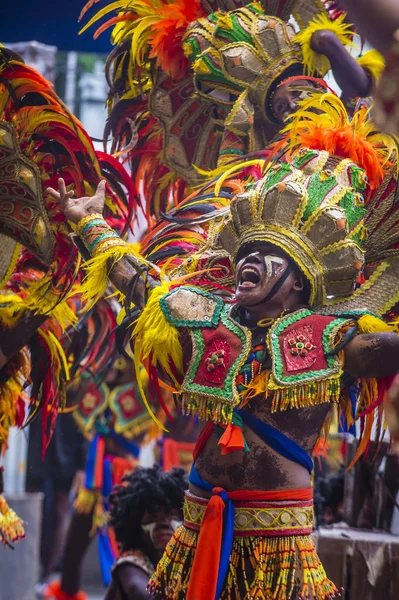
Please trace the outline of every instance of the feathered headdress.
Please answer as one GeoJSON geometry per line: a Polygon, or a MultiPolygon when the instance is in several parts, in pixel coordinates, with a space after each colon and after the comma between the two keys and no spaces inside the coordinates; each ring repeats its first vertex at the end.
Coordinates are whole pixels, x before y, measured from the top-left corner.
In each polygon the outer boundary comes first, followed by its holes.
{"type": "Polygon", "coordinates": [[[27,311],[47,317],[45,323],[38,319],[38,331],[31,339],[33,363],[31,377],[33,383],[31,408],[33,416],[41,407],[43,416],[44,446],[58,410],[65,398],[65,384],[74,360],[73,354],[67,361],[63,339],[64,332],[77,324],[77,304],[69,295],[79,298],[79,282],[81,278],[78,253],[72,240],[66,220],[57,204],[45,191],[48,186],[57,188],[60,175],[81,196],[93,193],[104,172],[107,182],[107,217],[112,216],[112,222],[121,233],[127,230],[137,203],[137,195],[132,182],[118,161],[95,152],[92,142],[80,123],[55,94],[50,83],[13,53],[3,48],[0,53],[0,136],[2,200],[8,204],[7,214],[2,217],[0,231],[16,240],[18,252],[16,257],[12,256],[7,276],[3,279],[0,302],[0,320],[4,328],[21,327],[21,318],[27,311]],[[48,417],[52,424],[47,427],[48,417]]]}

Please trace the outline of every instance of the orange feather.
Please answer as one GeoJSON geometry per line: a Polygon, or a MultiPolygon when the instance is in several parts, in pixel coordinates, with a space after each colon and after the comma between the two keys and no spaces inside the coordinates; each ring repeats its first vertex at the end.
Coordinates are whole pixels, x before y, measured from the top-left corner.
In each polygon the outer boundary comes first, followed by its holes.
{"type": "Polygon", "coordinates": [[[189,64],[182,49],[182,38],[186,29],[190,23],[206,15],[201,5],[199,0],[176,0],[173,2],[165,5],[158,10],[159,17],[159,21],[152,25],[152,31],[149,37],[149,42],[151,46],[150,58],[156,58],[157,66],[173,77],[183,73],[189,64]]]}

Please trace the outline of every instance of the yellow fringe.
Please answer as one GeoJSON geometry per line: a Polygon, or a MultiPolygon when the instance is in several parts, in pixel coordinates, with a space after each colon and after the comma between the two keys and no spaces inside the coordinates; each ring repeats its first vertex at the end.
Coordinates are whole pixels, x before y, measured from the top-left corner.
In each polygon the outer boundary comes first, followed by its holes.
{"type": "MultiPolygon", "coordinates": [[[[287,600],[287,598],[316,598],[320,600],[326,600],[334,597],[338,590],[328,578],[317,554],[312,537],[307,535],[301,536],[264,537],[234,537],[228,574],[219,600],[229,600],[233,598],[265,600],[287,600]],[[296,581],[300,576],[300,584],[296,581]]],[[[166,600],[180,600],[186,596],[195,553],[199,537],[199,533],[183,526],[178,529],[169,543],[155,573],[149,583],[149,590],[155,598],[166,600]]]]}
{"type": "MultiPolygon", "coordinates": [[[[28,311],[34,314],[46,315],[55,319],[63,331],[77,323],[77,317],[66,301],[59,302],[59,295],[55,291],[51,289],[51,282],[47,277],[45,282],[41,281],[40,284],[29,285],[27,296],[23,298],[15,293],[5,294],[0,294],[1,315],[0,318],[1,323],[10,329],[16,324],[24,313],[28,311]]],[[[73,295],[79,291],[75,285],[73,295]]]]}
{"type": "Polygon", "coordinates": [[[307,73],[311,76],[318,74],[324,77],[331,68],[329,59],[325,56],[314,51],[311,46],[312,37],[317,31],[327,30],[333,32],[339,39],[344,46],[354,46],[352,39],[354,32],[352,25],[345,22],[346,15],[341,15],[338,19],[331,21],[327,14],[320,14],[314,20],[309,23],[308,27],[298,33],[294,38],[294,42],[299,43],[302,47],[305,68],[307,73]]]}
{"type": "Polygon", "coordinates": [[[240,407],[247,405],[254,398],[263,394],[266,397],[271,396],[272,403],[271,408],[272,412],[284,411],[293,408],[303,408],[324,403],[338,404],[341,395],[340,373],[326,380],[317,381],[306,384],[296,386],[292,385],[284,387],[279,386],[273,381],[273,377],[271,371],[266,371],[257,376],[248,386],[245,391],[240,394],[241,398],[240,407]]]}
{"type": "Polygon", "coordinates": [[[19,540],[25,537],[23,522],[18,516],[8,505],[3,495],[0,495],[0,542],[5,543],[3,544],[15,543],[19,540]]]}
{"type": "Polygon", "coordinates": [[[69,365],[63,348],[54,333],[39,328],[37,331],[38,335],[44,340],[48,348],[51,358],[51,362],[52,368],[56,370],[57,374],[57,383],[61,388],[61,373],[63,373],[67,382],[70,377],[69,365]]]}
{"type": "Polygon", "coordinates": [[[88,261],[84,266],[86,274],[81,286],[82,298],[86,305],[86,310],[92,308],[99,299],[104,296],[108,283],[109,273],[118,261],[127,256],[133,257],[141,264],[149,265],[146,260],[137,252],[137,244],[130,244],[126,243],[121,240],[121,245],[112,247],[106,251],[88,261]]]}
{"type": "Polygon", "coordinates": [[[147,410],[155,422],[162,430],[167,431],[153,412],[146,398],[140,375],[141,367],[150,356],[152,357],[152,365],[162,368],[168,375],[177,387],[179,385],[174,376],[169,364],[173,364],[178,371],[182,373],[183,365],[183,354],[180,342],[178,329],[170,324],[163,312],[160,303],[161,299],[170,289],[175,282],[163,281],[161,285],[153,289],[144,308],[136,322],[132,335],[135,341],[134,361],[139,390],[147,410]]]}
{"type": "Polygon", "coordinates": [[[363,55],[358,58],[357,61],[365,70],[369,71],[372,76],[375,83],[377,83],[379,80],[385,67],[385,61],[383,57],[377,50],[374,49],[367,52],[363,55]]]}
{"type": "MultiPolygon", "coordinates": [[[[378,391],[378,384],[376,379],[362,380],[360,396],[357,411],[357,416],[361,413],[374,402],[377,397],[378,391]]],[[[363,454],[365,451],[370,441],[375,419],[375,411],[372,411],[366,415],[364,429],[355,455],[347,470],[351,469],[363,454]]],[[[354,422],[351,417],[348,422],[351,426],[354,422]]]]}
{"type": "Polygon", "coordinates": [[[163,313],[160,303],[161,299],[168,293],[171,287],[176,282],[163,281],[161,285],[153,289],[150,293],[148,300],[135,325],[132,336],[140,346],[141,354],[141,361],[145,361],[152,354],[152,363],[154,366],[159,365],[169,376],[174,382],[174,376],[170,368],[171,361],[178,371],[182,373],[183,358],[178,329],[171,325],[163,313]]]}
{"type": "Polygon", "coordinates": [[[80,514],[90,514],[93,510],[98,500],[101,495],[99,490],[91,490],[84,488],[80,488],[80,489],[74,502],[73,507],[76,512],[80,514]]]}

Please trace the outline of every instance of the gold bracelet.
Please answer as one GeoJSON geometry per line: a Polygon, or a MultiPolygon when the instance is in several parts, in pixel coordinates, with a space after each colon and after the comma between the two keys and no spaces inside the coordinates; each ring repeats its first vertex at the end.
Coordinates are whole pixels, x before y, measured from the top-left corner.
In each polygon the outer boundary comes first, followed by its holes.
{"type": "Polygon", "coordinates": [[[93,213],[84,217],[77,223],[76,228],[77,231],[79,235],[83,227],[87,224],[94,220],[100,219],[106,222],[102,214],[98,213],[93,213]]]}

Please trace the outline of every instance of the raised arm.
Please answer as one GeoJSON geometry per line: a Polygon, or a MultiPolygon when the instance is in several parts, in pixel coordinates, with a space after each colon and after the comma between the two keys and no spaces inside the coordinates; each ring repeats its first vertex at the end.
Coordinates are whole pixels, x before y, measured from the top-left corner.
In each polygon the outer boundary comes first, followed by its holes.
{"type": "Polygon", "coordinates": [[[366,97],[371,93],[372,87],[372,79],[371,74],[366,71],[347,50],[341,42],[336,34],[331,31],[323,30],[314,32],[311,43],[312,49],[316,52],[324,55],[329,59],[335,80],[341,89],[344,100],[359,97],[366,97]]]}
{"type": "MultiPolygon", "coordinates": [[[[105,181],[101,181],[98,186],[95,195],[90,197],[74,198],[72,190],[67,193],[64,180],[59,178],[59,191],[49,188],[47,192],[59,202],[62,210],[69,222],[78,226],[78,235],[89,252],[96,246],[95,232],[88,227],[79,227],[85,220],[89,225],[91,218],[96,218],[97,226],[102,237],[115,244],[122,246],[126,244],[106,223],[102,218],[105,202],[105,181]]],[[[143,266],[133,257],[126,256],[114,263],[110,269],[109,278],[115,287],[139,307],[144,305],[146,288],[153,286],[155,282],[149,277],[139,275],[143,272],[143,266]]]]}
{"type": "Polygon", "coordinates": [[[399,370],[399,337],[396,333],[384,332],[385,333],[362,334],[355,337],[345,348],[345,372],[356,379],[363,378],[376,378],[394,376],[399,370]]]}

